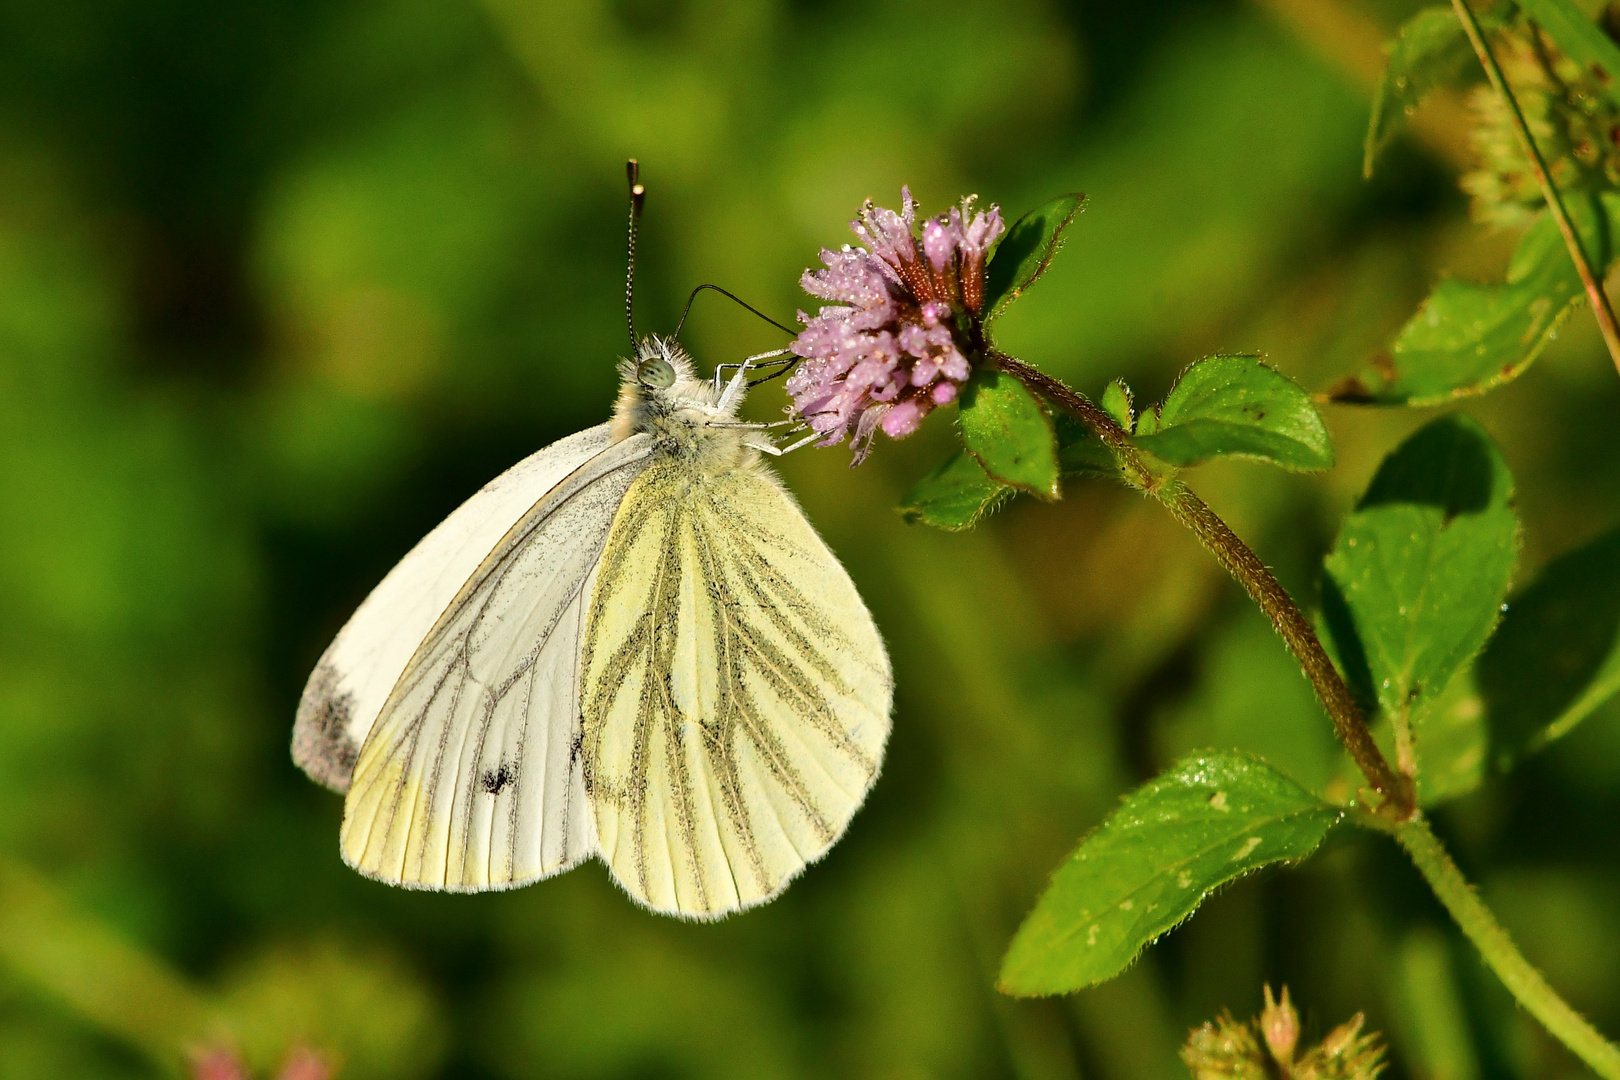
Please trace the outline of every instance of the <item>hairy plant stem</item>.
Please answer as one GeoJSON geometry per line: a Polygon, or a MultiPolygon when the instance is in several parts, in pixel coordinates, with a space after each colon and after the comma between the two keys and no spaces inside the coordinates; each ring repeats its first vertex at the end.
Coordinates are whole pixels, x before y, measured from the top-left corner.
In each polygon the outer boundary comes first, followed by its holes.
{"type": "Polygon", "coordinates": [[[1267,617],[1301,665],[1333,723],[1337,733],[1375,791],[1384,799],[1389,811],[1402,819],[1415,811],[1415,791],[1409,778],[1397,775],[1380,752],[1345,683],[1327,655],[1309,621],[1275,577],[1253,552],[1198,495],[1177,479],[1168,478],[1150,490],[1178,522],[1186,526],[1242,586],[1267,617]]]}
{"type": "Polygon", "coordinates": [[[1415,793],[1410,779],[1395,773],[1378,748],[1345,683],[1326,654],[1310,622],[1266,566],[1214,511],[1184,484],[1151,468],[1131,443],[1127,432],[1106,412],[1060,381],[1006,354],[991,349],[991,356],[998,366],[1085,423],[1113,452],[1128,483],[1159,500],[1176,520],[1191,531],[1264,612],[1302,667],[1333,723],[1338,735],[1383,803],[1381,809],[1400,821],[1415,813],[1415,793]]]}
{"type": "Polygon", "coordinates": [[[1582,281],[1595,317],[1613,362],[1620,372],[1620,327],[1601,281],[1596,277],[1564,204],[1532,135],[1518,102],[1485,38],[1477,18],[1466,0],[1452,0],[1453,6],[1492,85],[1507,107],[1515,134],[1537,180],[1549,209],[1560,229],[1572,260],[1582,281]]]}
{"type": "Polygon", "coordinates": [[[1390,834],[1404,847],[1432,890],[1487,963],[1513,995],[1551,1033],[1605,1080],[1620,1080],[1620,1048],[1610,1042],[1556,993],[1518,948],[1457,867],[1420,812],[1402,824],[1365,814],[1357,814],[1357,821],[1390,834]]]}

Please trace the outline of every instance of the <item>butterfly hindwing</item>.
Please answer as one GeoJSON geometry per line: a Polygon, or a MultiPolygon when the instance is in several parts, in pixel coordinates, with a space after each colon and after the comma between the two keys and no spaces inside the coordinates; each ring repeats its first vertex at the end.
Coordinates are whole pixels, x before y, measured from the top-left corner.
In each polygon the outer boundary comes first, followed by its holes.
{"type": "Polygon", "coordinates": [[[773,476],[757,466],[706,474],[689,460],[657,459],[634,481],[622,502],[602,554],[581,652],[582,757],[603,857],[627,892],[657,910],[701,919],[769,900],[840,836],[877,774],[889,727],[892,681],[881,638],[847,574],[773,476]]]}
{"type": "Polygon", "coordinates": [[[458,890],[510,887],[564,870],[595,851],[594,831],[574,750],[578,726],[575,674],[591,576],[619,503],[648,458],[647,437],[639,434],[598,452],[555,485],[501,538],[451,601],[398,680],[361,748],[345,810],[341,845],[346,860],[366,875],[406,886],[458,890]]]}

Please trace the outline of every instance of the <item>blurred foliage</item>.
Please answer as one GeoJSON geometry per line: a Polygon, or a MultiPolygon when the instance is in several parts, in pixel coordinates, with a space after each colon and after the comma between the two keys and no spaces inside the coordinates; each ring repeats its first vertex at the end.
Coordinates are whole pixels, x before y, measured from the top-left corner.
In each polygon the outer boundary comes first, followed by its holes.
{"type": "MultiPolygon", "coordinates": [[[[1233,883],[1114,984],[1059,1000],[1012,1001],[992,989],[999,955],[1057,862],[1130,790],[1197,747],[1256,750],[1305,786],[1328,784],[1337,766],[1325,719],[1281,646],[1208,557],[1161,512],[1115,486],[1071,478],[1059,504],[1019,500],[969,534],[907,526],[892,508],[952,442],[943,422],[849,470],[846,453],[799,452],[779,468],[867,596],[896,660],[897,722],[883,777],[846,838],[778,902],[711,927],[656,919],[633,908],[596,866],[514,893],[465,898],[394,891],[358,878],[336,856],[340,802],[294,770],[285,746],[302,679],[346,615],[407,547],[476,487],[531,449],[606,416],[622,341],[622,159],[638,155],[650,190],[641,275],[644,325],[669,328],[692,285],[713,280],[782,315],[808,303],[795,282],[867,195],[890,199],[907,182],[929,212],[972,190],[1016,214],[1063,190],[1089,195],[1050,274],[995,324],[1003,348],[1090,391],[1123,374],[1146,400],[1161,400],[1190,356],[1251,351],[1306,388],[1321,388],[1384,348],[1441,274],[1500,280],[1517,237],[1471,226],[1452,168],[1412,136],[1397,136],[1370,184],[1358,173],[1371,89],[1347,80],[1345,58],[1296,38],[1300,12],[1329,11],[1386,38],[1417,10],[1402,0],[1103,3],[630,0],[62,4],[0,2],[0,612],[0,854],[15,869],[0,922],[0,1075],[128,1078],[172,1074],[176,1063],[75,989],[74,943],[101,942],[202,1014],[219,1014],[261,1076],[301,1039],[333,1053],[357,1077],[998,1076],[1168,1080],[1185,1030],[1224,1009],[1252,1014],[1262,979],[1288,983],[1314,1009],[1394,1033],[1390,1076],[1568,1076],[1575,1067],[1480,968],[1400,856],[1373,837],[1336,834],[1310,864],[1233,883]],[[1403,1019],[1416,987],[1450,987],[1440,1012],[1403,1019]]],[[[1440,808],[1437,825],[1535,960],[1603,1030],[1620,1031],[1614,891],[1620,884],[1620,711],[1610,703],[1525,765],[1440,808]]],[[[1465,404],[1512,470],[1524,540],[1514,582],[1620,524],[1620,385],[1588,320],[1575,317],[1515,383],[1465,404]]],[[[1331,408],[1336,468],[1309,478],[1216,460],[1193,481],[1293,592],[1314,605],[1321,555],[1379,463],[1427,414],[1331,408]]],[[[778,346],[777,334],[735,307],[703,299],[684,336],[705,365],[778,346]]],[[[770,418],[783,400],[766,386],[750,407],[770,418]]]]}

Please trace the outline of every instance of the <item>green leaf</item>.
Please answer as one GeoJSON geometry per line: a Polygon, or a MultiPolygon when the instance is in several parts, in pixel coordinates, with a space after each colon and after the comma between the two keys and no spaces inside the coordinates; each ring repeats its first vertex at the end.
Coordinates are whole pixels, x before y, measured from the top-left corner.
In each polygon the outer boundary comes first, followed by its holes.
{"type": "Polygon", "coordinates": [[[1490,739],[1481,698],[1467,669],[1452,679],[1446,690],[1414,719],[1414,752],[1418,765],[1418,795],[1421,806],[1432,807],[1475,790],[1485,778],[1490,739]]]}
{"type": "Polygon", "coordinates": [[[1218,456],[1233,455],[1259,459],[1296,471],[1325,469],[1333,465],[1333,450],[1324,422],[1306,391],[1253,356],[1216,356],[1195,363],[1183,373],[1157,413],[1157,430],[1139,435],[1137,444],[1164,460],[1179,465],[1193,465],[1218,456]]]}
{"type": "Polygon", "coordinates": [[[1133,431],[1136,423],[1133,396],[1128,386],[1123,379],[1115,379],[1106,386],[1100,402],[1102,408],[1128,433],[1133,431]]]}
{"type": "MultiPolygon", "coordinates": [[[[898,508],[906,522],[922,523],[950,531],[960,531],[971,527],[1014,495],[1017,490],[990,477],[970,453],[959,451],[911,487],[898,508]]],[[[1062,475],[1086,475],[1121,479],[1119,465],[1112,452],[1086,425],[1060,412],[1051,421],[1058,448],[1057,462],[1062,475]]]]}
{"type": "Polygon", "coordinates": [[[990,368],[979,368],[968,381],[962,393],[959,416],[963,440],[967,450],[992,479],[1049,500],[1060,497],[1057,445],[1050,419],[1033,393],[1012,375],[990,368]]]}
{"type": "Polygon", "coordinates": [[[1569,0],[1518,0],[1519,7],[1547,33],[1564,53],[1596,76],[1596,81],[1613,102],[1620,105],[1620,89],[1614,81],[1620,77],[1620,47],[1597,25],[1569,0]]]}
{"type": "Polygon", "coordinates": [[[1466,70],[1477,71],[1475,54],[1461,23],[1450,6],[1423,9],[1403,25],[1396,39],[1387,44],[1388,60],[1376,91],[1364,151],[1364,176],[1371,178],[1377,154],[1387,145],[1403,121],[1432,89],[1458,81],[1466,70]]]}
{"type": "Polygon", "coordinates": [[[998,244],[986,268],[984,309],[986,322],[1000,315],[1011,302],[1023,294],[1047,269],[1062,244],[1062,233],[1083,207],[1085,196],[1077,192],[1059,197],[1022,217],[1012,225],[998,244]]]}
{"type": "Polygon", "coordinates": [[[1257,758],[1240,752],[1206,753],[1188,757],[1126,799],[1055,872],[1049,886],[1015,936],[1001,967],[1000,989],[1021,996],[1067,993],[1111,978],[1123,971],[1146,945],[1184,920],[1216,887],[1268,863],[1300,859],[1311,853],[1342,814],[1257,758]]]}
{"type": "Polygon", "coordinates": [[[912,523],[920,522],[949,531],[960,531],[972,527],[981,518],[1014,493],[1013,489],[994,480],[964,451],[958,451],[945,462],[917,482],[903,498],[899,510],[905,520],[912,523]]]}
{"type": "MultiPolygon", "coordinates": [[[[1510,262],[1506,283],[1491,285],[1443,279],[1397,337],[1390,351],[1331,390],[1335,400],[1363,403],[1431,405],[1486,391],[1516,377],[1540,355],[1570,311],[1584,296],[1583,286],[1554,219],[1545,211],[1525,233],[1510,262]]],[[[1563,200],[1594,268],[1609,265],[1611,222],[1620,219],[1620,198],[1605,193],[1597,204],[1585,193],[1570,191],[1563,200]]]]}
{"type": "Polygon", "coordinates": [[[1615,530],[1549,563],[1534,582],[1511,598],[1500,627],[1476,665],[1475,674],[1485,702],[1496,766],[1505,768],[1517,758],[1567,733],[1620,689],[1620,530],[1615,530]]]}
{"type": "Polygon", "coordinates": [[[1066,413],[1058,412],[1052,420],[1059,447],[1059,464],[1063,475],[1084,475],[1123,479],[1119,464],[1113,453],[1088,426],[1066,413]]]}
{"type": "Polygon", "coordinates": [[[1388,716],[1406,719],[1439,697],[1457,672],[1479,652],[1494,627],[1518,550],[1518,524],[1513,507],[1513,481],[1496,447],[1474,420],[1457,414],[1437,419],[1413,434],[1385,459],[1358,505],[1346,519],[1325,566],[1322,615],[1346,675],[1365,704],[1375,704],[1388,716]]]}

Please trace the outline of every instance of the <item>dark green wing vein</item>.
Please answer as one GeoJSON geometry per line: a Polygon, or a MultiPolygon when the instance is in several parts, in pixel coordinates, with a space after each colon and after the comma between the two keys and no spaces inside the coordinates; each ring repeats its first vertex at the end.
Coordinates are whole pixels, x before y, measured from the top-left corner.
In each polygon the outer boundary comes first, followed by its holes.
{"type": "MultiPolygon", "coordinates": [[[[714,718],[699,718],[705,732],[704,747],[711,769],[720,780],[725,802],[726,816],[743,848],[760,888],[767,888],[769,877],[742,791],[742,781],[736,745],[737,717],[743,706],[740,700],[744,694],[734,692],[742,687],[743,662],[734,631],[734,603],[726,589],[720,566],[715,558],[712,537],[694,520],[694,548],[706,591],[714,610],[713,630],[715,654],[720,668],[718,681],[719,697],[714,718]]],[[[735,873],[728,856],[725,861],[735,880],[735,873]]]]}
{"type": "MultiPolygon", "coordinates": [[[[720,715],[727,727],[721,744],[726,752],[725,766],[733,772],[739,771],[737,736],[740,731],[756,749],[772,777],[806,817],[823,842],[831,840],[834,832],[776,731],[764,715],[746,683],[750,668],[772,686],[785,702],[796,704],[804,715],[826,720],[833,728],[831,706],[791,658],[752,629],[745,620],[732,617],[742,606],[732,581],[733,572],[742,578],[757,606],[810,663],[842,693],[849,693],[833,669],[751,580],[743,566],[755,561],[774,573],[757,553],[730,546],[696,520],[691,522],[695,549],[708,555],[704,568],[707,588],[715,608],[717,631],[725,636],[723,652],[738,658],[739,663],[722,670],[720,715]]],[[[725,517],[728,524],[742,515],[729,515],[712,497],[708,502],[712,515],[725,517]]],[[[746,809],[736,826],[747,829],[746,809]]]]}

